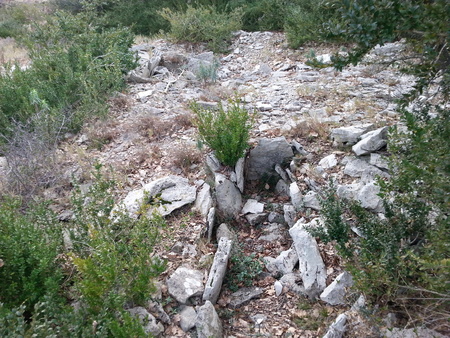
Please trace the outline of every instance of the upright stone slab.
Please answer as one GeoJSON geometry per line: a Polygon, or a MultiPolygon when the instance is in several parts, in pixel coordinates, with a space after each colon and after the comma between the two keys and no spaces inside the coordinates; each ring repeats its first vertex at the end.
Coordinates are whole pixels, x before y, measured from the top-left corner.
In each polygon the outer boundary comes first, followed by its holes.
{"type": "Polygon", "coordinates": [[[225,176],[220,174],[216,174],[215,186],[216,194],[217,207],[224,217],[230,218],[234,218],[240,213],[242,206],[242,197],[240,192],[238,188],[229,180],[225,176]]]}
{"type": "Polygon", "coordinates": [[[275,164],[281,164],[286,161],[290,160],[293,156],[293,151],[291,145],[289,145],[284,137],[280,137],[272,139],[260,139],[258,145],[253,149],[250,152],[248,160],[247,180],[258,180],[262,178],[266,175],[272,175],[276,174],[275,169],[275,164]]]}
{"type": "Polygon", "coordinates": [[[346,289],[353,285],[353,281],[352,276],[346,271],[342,273],[324,290],[320,296],[321,300],[331,305],[345,304],[346,289]]]}
{"type": "Polygon", "coordinates": [[[223,338],[223,331],[222,324],[218,315],[213,305],[210,301],[206,301],[204,305],[199,308],[197,312],[196,324],[197,338],[212,338],[210,337],[219,338],[223,338]]]}
{"type": "Polygon", "coordinates": [[[203,296],[203,301],[209,300],[212,304],[216,303],[220,293],[223,281],[225,275],[230,254],[232,246],[232,241],[224,237],[222,237],[219,241],[217,250],[214,259],[213,263],[211,267],[203,296]]]}
{"type": "Polygon", "coordinates": [[[211,188],[209,184],[205,183],[204,183],[197,196],[197,198],[195,202],[195,208],[203,215],[201,216],[207,217],[209,211],[213,204],[212,198],[211,195],[211,188]]]}
{"type": "Polygon", "coordinates": [[[298,255],[299,261],[299,268],[306,294],[311,298],[315,298],[326,288],[326,269],[318,248],[316,240],[305,230],[305,225],[299,220],[289,231],[292,238],[294,246],[298,255]]]}

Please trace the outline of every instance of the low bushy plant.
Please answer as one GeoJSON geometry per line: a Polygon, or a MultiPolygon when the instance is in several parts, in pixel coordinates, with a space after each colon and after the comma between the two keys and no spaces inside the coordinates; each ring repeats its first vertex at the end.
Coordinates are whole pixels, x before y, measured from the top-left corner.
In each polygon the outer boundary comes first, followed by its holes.
{"type": "Polygon", "coordinates": [[[158,12],[161,16],[169,22],[171,26],[170,31],[170,35],[175,41],[202,42],[206,42],[209,48],[216,52],[223,52],[227,50],[228,43],[231,38],[231,33],[242,28],[242,10],[238,8],[229,13],[224,12],[220,12],[214,7],[196,7],[188,6],[186,11],[176,11],[166,8],[158,12]]]}
{"type": "Polygon", "coordinates": [[[217,110],[203,108],[198,104],[194,102],[190,106],[197,117],[194,122],[198,129],[201,141],[207,144],[210,148],[214,150],[218,159],[225,165],[234,166],[238,160],[243,156],[245,151],[248,147],[249,134],[252,123],[252,117],[246,109],[242,107],[240,100],[236,98],[228,100],[228,106],[226,110],[220,102],[217,110]]]}
{"type": "Polygon", "coordinates": [[[261,273],[263,269],[263,265],[260,260],[256,259],[254,254],[249,255],[245,255],[241,246],[235,245],[233,249],[233,253],[230,259],[231,265],[228,274],[227,272],[226,282],[230,290],[234,292],[238,290],[241,287],[247,287],[251,286],[256,277],[261,273]]]}

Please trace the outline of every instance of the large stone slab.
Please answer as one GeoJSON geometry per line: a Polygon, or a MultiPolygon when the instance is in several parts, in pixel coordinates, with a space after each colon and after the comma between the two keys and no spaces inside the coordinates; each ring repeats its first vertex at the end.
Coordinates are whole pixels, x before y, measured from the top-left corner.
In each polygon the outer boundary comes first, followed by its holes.
{"type": "Polygon", "coordinates": [[[202,294],[204,290],[203,279],[203,274],[200,270],[195,270],[185,266],[181,266],[175,271],[167,281],[168,293],[178,301],[179,303],[184,304],[188,303],[189,299],[192,297],[203,295],[202,294]]]}
{"type": "Polygon", "coordinates": [[[203,301],[209,300],[212,304],[216,303],[220,293],[221,289],[232,247],[232,241],[222,236],[219,241],[217,250],[214,259],[213,263],[211,267],[203,296],[203,301]]]}
{"type": "Polygon", "coordinates": [[[339,144],[346,145],[352,145],[356,144],[360,136],[368,132],[374,128],[374,124],[362,124],[358,125],[333,129],[330,136],[332,140],[339,144]]]}
{"type": "MultiPolygon", "coordinates": [[[[311,298],[315,298],[326,288],[326,271],[325,266],[320,254],[316,240],[306,231],[305,226],[308,224],[304,224],[300,219],[289,231],[299,259],[299,267],[306,294],[311,298]]],[[[315,221],[313,220],[310,224],[315,221]]]]}
{"type": "Polygon", "coordinates": [[[330,326],[327,332],[323,337],[324,338],[340,338],[344,335],[346,328],[345,323],[346,325],[347,320],[347,316],[345,313],[341,313],[336,319],[330,326]]]}
{"type": "Polygon", "coordinates": [[[215,186],[217,207],[223,216],[227,218],[234,218],[240,213],[242,206],[242,197],[240,192],[238,188],[229,180],[225,176],[220,174],[216,174],[215,186]]]}
{"type": "Polygon", "coordinates": [[[372,131],[361,136],[362,139],[356,144],[352,147],[353,152],[358,156],[366,155],[376,151],[387,145],[387,139],[388,127],[384,127],[379,129],[372,131]]]}
{"type": "Polygon", "coordinates": [[[163,216],[168,215],[175,210],[195,201],[196,197],[196,191],[195,187],[190,185],[187,179],[179,176],[172,175],[153,181],[147,184],[142,188],[137,190],[131,191],[120,204],[113,209],[113,218],[115,213],[123,211],[133,218],[138,218],[144,210],[150,217],[155,211],[163,216]]]}
{"type": "Polygon", "coordinates": [[[267,175],[270,176],[276,174],[275,169],[275,164],[281,164],[286,161],[290,160],[293,156],[293,151],[291,145],[287,143],[286,139],[282,137],[271,139],[265,139],[267,138],[260,139],[258,145],[250,151],[248,161],[247,180],[258,180],[267,175]]]}
{"type": "Polygon", "coordinates": [[[348,287],[349,289],[353,284],[353,280],[351,275],[347,272],[343,272],[327,287],[325,289],[320,296],[321,300],[331,305],[336,305],[345,304],[345,298],[348,287]]]}
{"type": "Polygon", "coordinates": [[[223,338],[223,329],[222,324],[218,315],[213,305],[210,301],[206,301],[204,305],[199,308],[197,312],[196,324],[197,338],[212,338],[210,337],[219,338],[223,338]]]}
{"type": "Polygon", "coordinates": [[[259,297],[263,292],[264,291],[260,288],[256,287],[249,287],[245,288],[242,288],[232,294],[231,295],[230,299],[229,306],[234,309],[241,307],[252,299],[259,297]]]}

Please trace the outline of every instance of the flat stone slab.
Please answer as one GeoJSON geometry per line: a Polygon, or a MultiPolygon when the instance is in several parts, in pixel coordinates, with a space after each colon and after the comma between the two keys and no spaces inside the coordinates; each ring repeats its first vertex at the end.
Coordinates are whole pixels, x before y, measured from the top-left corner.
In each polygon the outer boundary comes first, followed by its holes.
{"type": "Polygon", "coordinates": [[[204,290],[203,279],[203,274],[200,270],[195,270],[185,266],[181,266],[175,271],[167,281],[168,293],[178,301],[179,303],[184,304],[188,303],[189,298],[202,295],[204,290]]]}
{"type": "Polygon", "coordinates": [[[234,309],[241,307],[252,299],[259,297],[263,292],[262,288],[256,287],[249,287],[247,288],[243,288],[232,294],[231,295],[231,299],[228,306],[234,309]]]}
{"type": "Polygon", "coordinates": [[[248,199],[244,206],[242,210],[242,214],[246,214],[251,213],[253,214],[262,213],[264,209],[264,204],[259,202],[256,200],[252,199],[248,199]]]}
{"type": "Polygon", "coordinates": [[[223,281],[225,275],[230,254],[232,247],[232,241],[224,237],[219,239],[218,248],[214,257],[214,260],[210,270],[208,278],[203,295],[203,301],[209,300],[212,304],[216,303],[220,293],[223,281]]]}
{"type": "Polygon", "coordinates": [[[351,275],[347,272],[343,272],[327,287],[325,289],[320,296],[321,300],[331,305],[345,304],[345,299],[347,288],[350,288],[353,284],[353,280],[351,275]]]}

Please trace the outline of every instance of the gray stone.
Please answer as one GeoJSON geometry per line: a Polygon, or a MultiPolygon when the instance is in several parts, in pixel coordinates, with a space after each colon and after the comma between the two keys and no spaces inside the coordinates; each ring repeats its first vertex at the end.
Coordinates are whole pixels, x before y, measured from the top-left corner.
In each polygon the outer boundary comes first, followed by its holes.
{"type": "Polygon", "coordinates": [[[240,213],[242,206],[242,199],[241,194],[238,188],[229,180],[225,178],[225,176],[217,174],[216,179],[215,185],[217,206],[218,209],[224,217],[229,218],[235,218],[240,213]]]}
{"type": "Polygon", "coordinates": [[[330,136],[332,140],[339,144],[346,145],[352,145],[356,144],[360,136],[366,133],[374,128],[374,124],[364,124],[358,125],[353,126],[336,128],[331,131],[331,136],[330,136]]]}
{"type": "Polygon", "coordinates": [[[360,141],[352,147],[353,152],[358,156],[366,155],[376,151],[387,145],[387,139],[388,127],[384,127],[379,129],[378,129],[365,134],[361,135],[361,141],[360,141]]]}
{"type": "Polygon", "coordinates": [[[336,305],[345,304],[345,298],[348,287],[349,289],[353,284],[353,280],[351,275],[347,272],[343,272],[327,287],[325,289],[320,296],[321,300],[331,305],[336,305]]]}
{"type": "Polygon", "coordinates": [[[274,168],[276,164],[281,164],[287,160],[290,160],[293,156],[293,152],[291,146],[289,145],[284,137],[280,137],[272,139],[260,139],[258,145],[250,151],[248,162],[247,178],[250,180],[258,180],[262,178],[266,175],[271,175],[275,174],[274,168]]]}
{"type": "Polygon", "coordinates": [[[208,241],[210,242],[211,240],[215,224],[215,208],[211,208],[208,213],[207,218],[207,227],[208,241]]]}
{"type": "Polygon", "coordinates": [[[114,214],[123,210],[132,218],[138,218],[142,210],[142,207],[146,205],[150,205],[146,214],[151,215],[156,212],[164,216],[168,215],[175,210],[187,204],[194,202],[196,197],[196,190],[194,186],[189,185],[188,180],[185,178],[171,175],[154,181],[146,185],[141,189],[131,191],[120,204],[113,209],[113,217],[117,217],[114,214]],[[157,202],[162,201],[161,205],[153,207],[152,202],[154,198],[157,202]]]}
{"type": "Polygon", "coordinates": [[[360,295],[359,297],[351,307],[351,311],[355,311],[357,312],[362,311],[365,307],[366,303],[366,299],[365,299],[364,295],[360,295]]]}
{"type": "Polygon", "coordinates": [[[332,168],[337,165],[337,161],[336,156],[335,154],[332,154],[325,157],[321,160],[319,162],[319,167],[320,165],[324,170],[332,168]]]}
{"type": "Polygon", "coordinates": [[[441,334],[433,330],[425,328],[419,327],[414,328],[406,329],[395,328],[391,329],[386,329],[382,330],[383,337],[388,338],[441,338],[448,337],[441,334]]]}
{"type": "Polygon", "coordinates": [[[182,67],[187,64],[188,60],[185,56],[174,52],[167,52],[161,55],[161,65],[165,67],[170,71],[178,70],[182,67]]]}
{"type": "Polygon", "coordinates": [[[220,162],[213,153],[206,155],[206,164],[210,171],[214,173],[220,171],[222,167],[221,163],[220,162]]]}
{"type": "Polygon", "coordinates": [[[285,234],[285,228],[283,225],[276,223],[272,223],[262,228],[262,231],[263,235],[259,237],[259,240],[263,241],[272,242],[283,239],[285,234]]]}
{"type": "Polygon", "coordinates": [[[229,228],[226,223],[222,223],[218,228],[216,233],[216,237],[218,244],[221,238],[225,238],[233,241],[234,243],[237,239],[237,235],[231,230],[229,228]]]}
{"type": "Polygon", "coordinates": [[[263,292],[262,288],[256,287],[249,287],[247,288],[242,288],[236,292],[235,291],[232,295],[231,293],[230,299],[229,306],[234,309],[241,307],[252,299],[259,297],[263,292]]]}
{"type": "Polygon", "coordinates": [[[277,183],[275,187],[275,192],[279,194],[284,196],[288,196],[289,194],[289,186],[284,180],[280,179],[277,183]]]}
{"type": "Polygon", "coordinates": [[[303,204],[302,195],[298,186],[296,182],[294,182],[290,184],[289,189],[289,195],[291,199],[291,202],[296,211],[300,211],[303,207],[303,204]]]}
{"type": "Polygon", "coordinates": [[[218,243],[218,248],[215,254],[213,263],[211,267],[203,296],[204,301],[208,300],[215,304],[219,296],[226,271],[229,258],[232,246],[232,241],[222,236],[218,243]]]}
{"type": "Polygon", "coordinates": [[[305,289],[303,285],[302,284],[302,279],[300,273],[296,272],[292,272],[294,273],[289,273],[281,277],[279,281],[283,284],[283,287],[292,292],[299,295],[306,296],[305,289]]]}
{"type": "Polygon", "coordinates": [[[383,321],[386,327],[389,328],[393,328],[398,321],[398,319],[395,313],[388,313],[384,319],[383,317],[383,321]]]}
{"type": "Polygon", "coordinates": [[[245,219],[246,218],[250,225],[255,226],[260,224],[266,221],[267,219],[267,213],[259,213],[257,214],[249,214],[245,215],[245,219]]]}
{"type": "Polygon", "coordinates": [[[384,210],[382,200],[378,195],[380,192],[380,187],[374,182],[370,182],[362,187],[355,198],[360,202],[361,206],[367,209],[377,212],[383,212],[384,210]]]}
{"type": "Polygon", "coordinates": [[[275,171],[280,175],[281,179],[285,181],[289,181],[289,178],[285,170],[278,164],[276,164],[275,167],[275,171]]]}
{"type": "Polygon", "coordinates": [[[372,165],[377,167],[378,168],[388,170],[389,168],[389,164],[386,158],[379,154],[375,153],[371,153],[370,155],[370,159],[369,163],[372,165]]]}
{"type": "Polygon", "coordinates": [[[283,286],[281,282],[277,280],[278,281],[275,281],[274,285],[275,293],[277,297],[280,296],[283,291],[283,286]]]}
{"type": "Polygon", "coordinates": [[[384,171],[383,171],[376,167],[371,165],[372,166],[370,166],[364,170],[361,176],[361,183],[366,184],[372,181],[374,181],[378,178],[390,178],[390,174],[384,171]]]}
{"type": "Polygon", "coordinates": [[[345,323],[346,325],[347,320],[347,316],[345,313],[341,313],[336,319],[330,326],[327,332],[323,337],[324,338],[340,338],[344,335],[346,328],[345,323]]]}
{"type": "Polygon", "coordinates": [[[320,254],[316,241],[305,229],[306,224],[303,224],[300,219],[289,231],[299,259],[299,268],[306,294],[313,299],[317,297],[326,287],[326,271],[325,266],[320,254]]]}
{"type": "Polygon", "coordinates": [[[371,167],[372,166],[365,161],[365,160],[357,158],[348,158],[347,164],[346,165],[344,169],[344,174],[348,175],[352,177],[361,177],[363,173],[367,168],[371,167]]]}
{"type": "Polygon", "coordinates": [[[269,257],[265,257],[264,259],[266,263],[266,267],[268,271],[274,274],[280,273],[284,275],[292,272],[294,268],[298,263],[298,256],[294,248],[292,248],[285,251],[282,251],[279,256],[275,258],[269,257]]]}
{"type": "Polygon", "coordinates": [[[183,306],[179,314],[180,316],[180,326],[183,331],[186,332],[192,329],[195,325],[196,320],[197,316],[197,313],[193,307],[189,306],[183,306]]]}
{"type": "Polygon", "coordinates": [[[167,281],[168,293],[177,300],[180,304],[186,304],[190,298],[202,295],[204,290],[203,281],[203,274],[200,270],[195,270],[185,266],[181,266],[175,271],[167,281]]]}
{"type": "Polygon", "coordinates": [[[246,214],[251,213],[253,214],[262,213],[264,209],[264,204],[259,202],[256,200],[252,199],[248,199],[244,206],[242,210],[242,214],[246,214]]]}
{"type": "Polygon", "coordinates": [[[280,214],[276,212],[270,212],[268,216],[268,221],[271,223],[281,223],[279,224],[285,223],[285,219],[284,219],[283,215],[280,214]]]}
{"type": "Polygon", "coordinates": [[[223,338],[223,331],[222,324],[218,315],[213,305],[210,301],[206,301],[204,305],[198,308],[196,322],[195,324],[198,338],[212,338],[210,337],[219,338],[223,338]]]}
{"type": "Polygon", "coordinates": [[[157,337],[161,335],[164,331],[164,328],[162,324],[157,322],[154,316],[149,313],[144,307],[136,307],[127,310],[131,316],[138,318],[146,334],[151,334],[157,337]]]}
{"type": "Polygon", "coordinates": [[[258,328],[262,327],[263,322],[267,319],[267,316],[262,314],[254,314],[256,315],[251,315],[249,316],[252,321],[253,321],[255,325],[255,329],[260,329],[258,328]]]}
{"type": "Polygon", "coordinates": [[[309,191],[303,198],[303,203],[304,207],[309,208],[316,210],[321,210],[321,206],[319,201],[318,198],[318,193],[313,191],[309,191]]]}
{"type": "Polygon", "coordinates": [[[159,320],[164,323],[169,324],[171,321],[169,316],[165,311],[161,304],[159,302],[155,301],[149,301],[147,305],[147,309],[159,320]]]}
{"type": "Polygon", "coordinates": [[[284,216],[285,222],[289,225],[287,226],[292,227],[295,223],[297,215],[297,213],[293,205],[289,204],[284,204],[286,205],[283,205],[284,216]]]}
{"type": "Polygon", "coordinates": [[[245,181],[244,176],[245,158],[240,158],[237,162],[235,166],[236,180],[236,184],[242,194],[244,191],[244,183],[245,181]]]}
{"type": "Polygon", "coordinates": [[[209,212],[209,211],[213,205],[213,201],[211,195],[211,188],[209,184],[205,183],[204,183],[197,196],[197,198],[195,202],[195,208],[200,211],[201,214],[206,218],[209,212]]]}
{"type": "Polygon", "coordinates": [[[352,184],[344,185],[339,185],[337,188],[336,193],[338,197],[342,199],[351,200],[356,199],[356,197],[358,193],[361,188],[362,187],[360,183],[356,183],[352,184]]]}
{"type": "Polygon", "coordinates": [[[292,140],[291,143],[295,150],[295,152],[301,155],[306,156],[309,154],[300,143],[294,140],[292,140]]]}

